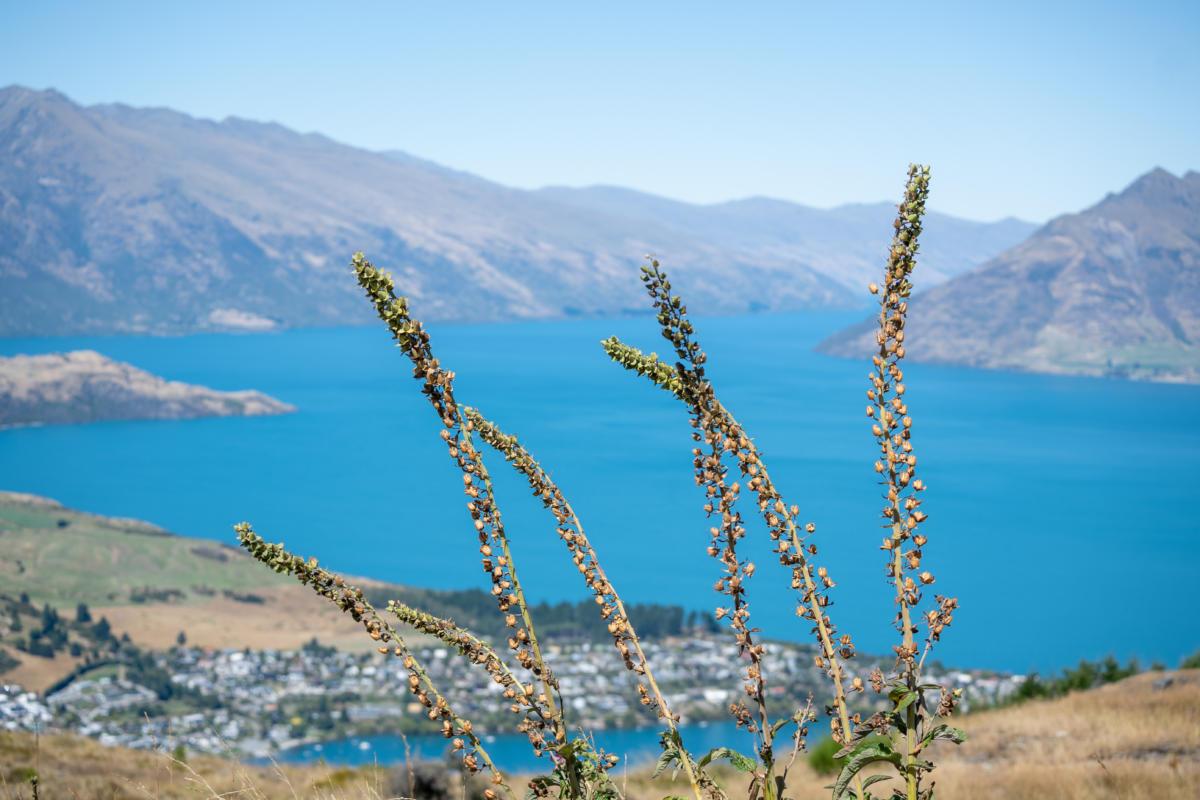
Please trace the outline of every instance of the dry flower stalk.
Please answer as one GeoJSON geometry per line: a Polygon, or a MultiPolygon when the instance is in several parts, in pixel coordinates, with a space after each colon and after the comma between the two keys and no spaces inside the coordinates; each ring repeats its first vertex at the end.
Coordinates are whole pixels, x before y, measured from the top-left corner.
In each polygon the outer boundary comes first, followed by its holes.
{"type": "MultiPolygon", "coordinates": [[[[842,741],[842,731],[849,730],[850,718],[846,696],[843,661],[853,656],[852,640],[843,634],[840,638],[825,608],[831,604],[827,591],[835,585],[826,568],[813,566],[808,557],[817,554],[817,546],[806,539],[815,531],[815,525],[807,522],[801,529],[798,506],[787,504],[771,479],[765,463],[753,441],[717,399],[709,382],[704,396],[711,397],[711,410],[705,412],[687,391],[688,379],[696,380],[683,363],[673,371],[653,353],[647,355],[613,337],[601,343],[611,358],[622,366],[646,377],[684,401],[693,411],[693,426],[704,428],[703,419],[718,418],[715,423],[709,423],[734,454],[748,487],[755,492],[759,510],[774,541],[779,563],[790,570],[793,588],[801,594],[796,615],[814,622],[812,631],[817,639],[821,654],[818,666],[826,670],[834,689],[831,729],[835,739],[842,741]]],[[[710,457],[705,459],[698,449],[692,449],[701,486],[716,462],[710,457]]],[[[671,288],[655,259],[648,270],[658,273],[668,292],[671,288]]],[[[718,619],[729,615],[728,609],[717,609],[718,619]]],[[[714,435],[705,429],[704,438],[713,439],[714,435]]],[[[687,308],[680,304],[678,311],[685,313],[687,308]]],[[[716,547],[710,546],[710,556],[716,547]]]]}
{"type": "Polygon", "coordinates": [[[694,337],[695,331],[681,297],[671,293],[672,287],[657,258],[642,268],[642,279],[657,311],[663,337],[670,342],[678,360],[673,371],[654,354],[647,355],[613,337],[601,343],[611,359],[675,395],[687,405],[692,414],[693,440],[706,446],[692,449],[696,483],[706,491],[705,512],[720,524],[710,529],[709,555],[721,561],[723,574],[713,588],[729,598],[731,607],[718,607],[717,619],[727,618],[742,653],[749,658],[744,689],[758,713],[752,712],[742,700],[729,708],[738,724],[757,736],[764,791],[769,798],[774,792],[774,735],[791,720],[771,721],[767,708],[763,664],[766,647],[755,640],[746,597],[746,583],[756,572],[755,564],[737,557],[737,542],[746,535],[743,519],[734,506],[741,492],[740,481],[729,482],[726,458],[735,462],[768,528],[780,564],[789,570],[793,587],[800,593],[797,615],[811,620],[820,649],[817,665],[827,672],[835,691],[830,711],[832,736],[842,742],[850,729],[851,717],[846,696],[842,661],[853,656],[852,639],[839,633],[825,609],[831,603],[827,591],[835,584],[824,567],[814,568],[808,557],[817,554],[816,545],[805,541],[816,527],[807,522],[801,535],[798,506],[787,504],[771,479],[765,463],[749,435],[718,399],[704,369],[708,358],[694,337]]]}
{"type": "Polygon", "coordinates": [[[400,658],[409,675],[408,686],[417,701],[426,708],[429,718],[442,724],[443,735],[453,740],[454,749],[462,752],[463,766],[472,773],[485,770],[491,774],[493,784],[502,788],[509,797],[516,798],[475,732],[470,721],[456,714],[438,690],[419,661],[393,626],[380,616],[359,588],[349,584],[341,577],[321,568],[315,558],[309,559],[288,552],[282,544],[268,543],[257,534],[247,522],[234,526],[240,544],[254,558],[275,571],[293,576],[297,581],[331,602],[362,625],[372,639],[379,643],[378,652],[400,658]]]}
{"type": "MultiPolygon", "coordinates": [[[[884,488],[883,527],[887,533],[881,546],[887,558],[886,575],[893,587],[900,644],[895,646],[897,673],[886,685],[882,676],[873,676],[872,684],[880,693],[885,687],[895,705],[891,714],[877,714],[866,725],[873,733],[890,736],[886,750],[877,745],[871,760],[892,762],[904,779],[906,800],[931,797],[933,788],[922,789],[921,780],[933,765],[918,756],[934,739],[962,740],[962,732],[943,724],[929,728],[925,690],[941,689],[936,715],[943,717],[953,712],[957,696],[948,690],[921,682],[920,674],[925,658],[952,620],[957,598],[935,595],[936,607],[922,614],[927,632],[920,660],[915,636],[919,630],[913,619],[923,599],[922,587],[935,583],[934,574],[921,568],[927,538],[920,528],[927,518],[921,495],[928,487],[917,475],[917,461],[912,442],[912,420],[907,404],[902,361],[905,356],[905,325],[930,178],[929,168],[915,165],[909,168],[907,187],[897,215],[882,287],[870,284],[869,291],[880,296],[879,327],[876,336],[878,351],[872,358],[866,413],[881,456],[873,466],[884,488]]],[[[846,755],[857,756],[861,767],[870,762],[861,755],[871,749],[863,735],[858,746],[845,748],[846,755]]]]}
{"type": "MultiPolygon", "coordinates": [[[[893,764],[906,786],[890,795],[899,800],[930,800],[933,790],[920,784],[933,765],[921,756],[934,740],[962,741],[963,733],[943,723],[932,725],[925,692],[940,689],[935,715],[944,717],[953,712],[958,695],[919,680],[925,659],[952,619],[958,600],[936,595],[936,607],[921,611],[922,589],[936,579],[922,568],[925,512],[921,509],[924,484],[917,476],[901,362],[905,354],[905,321],[929,181],[929,169],[913,165],[899,210],[885,272],[867,412],[881,457],[874,465],[885,491],[883,548],[896,605],[897,669],[890,678],[873,669],[868,683],[893,702],[893,708],[864,720],[850,708],[849,693],[865,691],[861,677],[847,677],[846,662],[855,655],[851,636],[840,633],[828,614],[834,582],[826,567],[815,564],[814,523],[801,523],[799,506],[785,502],[753,440],[717,397],[685,306],[655,258],[642,268],[642,278],[676,358],[674,366],[610,337],[602,343],[610,358],[676,396],[691,412],[694,478],[705,494],[705,511],[713,521],[706,549],[722,570],[713,588],[725,598],[715,616],[727,620],[746,665],[742,698],[729,707],[737,723],[756,737],[756,760],[721,746],[697,760],[683,747],[678,722],[656,680],[632,622],[570,503],[548,473],[514,437],[506,434],[475,410],[455,402],[453,376],[432,354],[428,332],[409,314],[406,299],[396,295],[392,279],[357,253],[351,263],[359,282],[413,367],[413,373],[442,424],[441,437],[461,476],[485,571],[510,634],[506,642],[518,664],[535,677],[524,683],[492,646],[454,623],[392,600],[387,609],[401,623],[441,640],[500,684],[536,754],[552,753],[554,770],[529,782],[529,796],[584,800],[621,800],[607,772],[617,761],[584,736],[569,741],[557,680],[544,660],[476,435],[501,454],[522,476],[555,520],[557,533],[591,593],[626,668],[636,676],[639,700],[665,722],[657,774],[670,766],[686,774],[696,800],[726,798],[704,767],[721,758],[750,775],[750,800],[783,800],[787,775],[815,719],[812,701],[789,715],[773,718],[768,710],[765,672],[767,649],[751,624],[747,588],[757,568],[737,550],[747,530],[737,501],[748,491],[771,537],[774,552],[798,595],[796,615],[809,621],[819,649],[815,661],[830,680],[832,698],[825,708],[832,735],[848,760],[833,788],[834,798],[872,799],[868,787],[888,776],[861,777],[862,767],[879,762],[893,764]],[[791,751],[786,761],[776,760],[775,741],[791,725],[791,751]],[[926,625],[925,645],[918,659],[916,618],[926,625]]],[[[497,787],[514,798],[468,721],[456,716],[393,627],[372,608],[359,588],[276,545],[267,544],[244,523],[236,526],[241,543],[255,558],[309,586],[360,621],[382,651],[404,659],[411,689],[472,771],[489,770],[497,787]]]]}
{"type": "Polygon", "coordinates": [[[716,796],[723,796],[718,787],[699,770],[683,746],[678,730],[679,716],[672,712],[656,681],[635,628],[618,593],[606,574],[580,520],[561,490],[542,466],[520,443],[516,436],[506,434],[474,408],[464,407],[464,413],[483,441],[501,453],[519,474],[524,476],[533,493],[556,520],[558,535],[565,544],[575,567],[584,579],[626,668],[639,678],[636,685],[640,703],[654,710],[673,735],[682,754],[680,764],[696,796],[706,793],[716,796]]]}
{"type": "MultiPolygon", "coordinates": [[[[842,753],[858,763],[844,772],[835,788],[835,797],[848,793],[865,800],[872,779],[864,782],[858,774],[869,759],[894,761],[906,779],[908,800],[926,797],[919,787],[921,775],[932,766],[916,757],[929,742],[922,739],[925,685],[919,683],[920,668],[933,645],[950,622],[958,600],[937,595],[937,608],[923,613],[928,633],[919,662],[911,614],[922,598],[920,587],[934,583],[933,574],[919,571],[926,537],[917,530],[926,517],[917,494],[926,487],[916,474],[900,359],[904,358],[904,322],[928,189],[929,169],[913,165],[894,227],[896,232],[889,253],[880,313],[879,354],[874,357],[867,413],[883,457],[874,467],[883,476],[888,504],[882,512],[891,533],[882,546],[889,553],[888,576],[896,590],[899,675],[888,684],[880,673],[871,675],[871,684],[880,693],[888,686],[904,719],[876,716],[864,723],[848,707],[844,662],[855,654],[850,636],[839,633],[824,609],[830,604],[827,592],[834,584],[826,568],[809,562],[818,550],[800,531],[798,506],[785,504],[752,440],[718,399],[704,369],[707,357],[696,341],[682,298],[671,293],[671,284],[654,257],[642,270],[642,278],[658,312],[658,321],[677,358],[674,367],[613,337],[601,343],[611,359],[675,395],[691,409],[694,440],[706,446],[693,448],[696,483],[706,491],[706,513],[721,523],[710,530],[709,554],[721,561],[724,574],[714,588],[731,599],[732,608],[717,608],[717,619],[728,617],[738,643],[750,658],[745,691],[758,707],[757,722],[743,702],[730,707],[738,723],[759,734],[759,756],[765,783],[773,773],[772,735],[781,723],[769,724],[762,686],[762,646],[753,641],[744,583],[755,573],[754,564],[738,559],[735,545],[745,534],[741,516],[734,507],[742,486],[727,479],[726,459],[735,461],[748,490],[753,491],[782,565],[791,571],[793,587],[801,593],[797,614],[812,621],[820,652],[816,661],[832,682],[833,698],[829,711],[833,738],[844,746],[842,753]],[[893,727],[904,732],[899,752],[862,754],[862,748],[875,745],[865,737],[893,727]]],[[[943,717],[953,711],[955,695],[942,689],[937,712],[943,717]]],[[[962,733],[942,724],[926,736],[954,740],[962,733]]],[[[862,680],[856,677],[850,682],[850,691],[864,691],[862,680]]],[[[813,534],[815,525],[804,524],[804,534],[813,534]]]]}
{"type": "Polygon", "coordinates": [[[567,743],[566,729],[560,708],[558,683],[544,659],[518,576],[489,475],[474,441],[472,423],[463,417],[453,394],[454,373],[443,368],[432,353],[429,336],[421,322],[409,316],[406,298],[397,296],[390,276],[371,265],[360,252],[351,261],[359,282],[402,350],[413,364],[413,377],[424,382],[422,389],[444,426],[441,435],[450,457],[460,469],[469,512],[478,536],[483,569],[491,579],[498,606],[512,632],[507,642],[522,667],[529,670],[541,681],[542,691],[535,699],[546,713],[528,720],[526,731],[539,753],[551,745],[545,738],[547,731],[557,746],[567,743]]]}

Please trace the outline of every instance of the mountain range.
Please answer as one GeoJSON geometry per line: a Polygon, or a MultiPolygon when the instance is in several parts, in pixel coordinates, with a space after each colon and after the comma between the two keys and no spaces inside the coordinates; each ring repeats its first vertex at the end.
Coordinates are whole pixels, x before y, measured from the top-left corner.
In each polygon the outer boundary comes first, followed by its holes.
{"type": "MultiPolygon", "coordinates": [[[[367,322],[370,313],[346,267],[350,254],[360,249],[391,272],[423,318],[473,321],[646,313],[636,267],[646,252],[662,256],[695,311],[718,313],[824,307],[866,307],[865,284],[877,271],[890,234],[891,203],[853,205],[824,210],[761,197],[701,206],[613,187],[527,191],[509,188],[399,152],[370,152],[272,124],[233,118],[215,122],[164,109],[108,105],[80,106],[58,92],[9,87],[0,96],[0,335],[111,333],[171,334],[208,330],[254,330],[367,322]]],[[[968,270],[1023,239],[1035,226],[1014,219],[984,224],[931,213],[927,227],[921,285],[928,287],[968,270]]]]}
{"type": "MultiPolygon", "coordinates": [[[[910,303],[904,339],[908,357],[918,361],[1077,375],[1107,376],[1177,382],[1200,382],[1200,173],[1192,171],[1179,177],[1157,168],[1083,212],[1056,217],[1024,241],[975,270],[915,296],[910,303]]],[[[873,350],[876,322],[871,318],[826,340],[819,349],[835,355],[861,358],[873,350]]]]}

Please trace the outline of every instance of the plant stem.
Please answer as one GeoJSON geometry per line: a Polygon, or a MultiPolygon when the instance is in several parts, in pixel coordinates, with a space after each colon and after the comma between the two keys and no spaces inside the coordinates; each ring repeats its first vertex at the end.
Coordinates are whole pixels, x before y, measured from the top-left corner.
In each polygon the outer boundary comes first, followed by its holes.
{"type": "MultiPolygon", "coordinates": [[[[562,714],[555,700],[556,692],[551,675],[544,660],[533,622],[511,553],[508,537],[499,523],[499,511],[494,501],[493,487],[486,467],[480,457],[477,461],[480,479],[483,483],[489,498],[493,498],[493,513],[496,519],[496,523],[493,528],[494,536],[500,543],[503,555],[507,563],[507,569],[517,603],[529,640],[530,648],[537,668],[536,673],[542,685],[554,730],[555,739],[559,745],[566,743],[566,731],[562,714]]],[[[465,440],[470,442],[473,450],[473,424],[469,421],[464,421],[463,426],[466,433],[465,440]]]]}
{"type": "MultiPolygon", "coordinates": [[[[915,746],[914,736],[917,722],[915,704],[918,700],[908,706],[907,713],[906,753],[905,757],[906,763],[907,800],[917,800],[918,794],[918,773],[915,765],[916,757],[913,753],[915,746]]],[[[910,686],[916,683],[914,677],[910,682],[910,686]]]]}
{"type": "MultiPolygon", "coordinates": [[[[831,634],[819,602],[819,598],[810,563],[805,558],[799,565],[810,607],[818,629],[818,637],[823,653],[829,664],[830,677],[834,687],[834,702],[844,739],[843,744],[848,743],[852,734],[844,685],[844,677],[831,634]]],[[[785,509],[784,517],[788,536],[793,550],[799,555],[803,552],[799,532],[799,527],[790,509],[785,509]]],[[[758,458],[759,475],[772,494],[777,494],[764,460],[758,458]]],[[[741,428],[732,415],[720,402],[716,401],[717,410],[740,430],[741,428]]],[[[856,776],[854,780],[860,800],[865,799],[861,778],[856,776]]],[[[757,450],[751,439],[747,449],[756,454],[757,450]]]]}

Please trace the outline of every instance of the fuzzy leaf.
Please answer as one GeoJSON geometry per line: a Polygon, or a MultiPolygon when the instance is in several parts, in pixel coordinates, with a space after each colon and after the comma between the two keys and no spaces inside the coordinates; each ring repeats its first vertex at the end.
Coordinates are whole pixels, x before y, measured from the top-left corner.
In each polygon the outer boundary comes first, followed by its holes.
{"type": "Polygon", "coordinates": [[[939,724],[927,733],[922,740],[922,747],[936,740],[947,740],[957,744],[963,743],[966,739],[966,733],[961,729],[945,724],[939,724]]]}
{"type": "Polygon", "coordinates": [[[894,710],[895,714],[903,711],[919,697],[917,691],[906,691],[897,698],[893,698],[896,703],[894,710]]]}
{"type": "Polygon", "coordinates": [[[848,761],[840,773],[834,786],[833,796],[835,800],[844,796],[852,779],[864,768],[870,764],[883,761],[899,766],[901,761],[901,756],[885,743],[876,743],[854,754],[848,761]]]}
{"type": "Polygon", "coordinates": [[[890,739],[882,734],[872,733],[856,741],[854,741],[834,754],[833,759],[842,759],[862,751],[867,748],[877,744],[890,743],[890,739]]]}
{"type": "Polygon", "coordinates": [[[667,750],[659,758],[652,776],[654,778],[659,777],[671,764],[676,759],[673,751],[667,750]]]}
{"type": "Polygon", "coordinates": [[[699,759],[698,766],[702,769],[715,760],[727,759],[736,769],[742,772],[753,772],[757,766],[755,760],[728,747],[719,747],[711,750],[699,759]]]}

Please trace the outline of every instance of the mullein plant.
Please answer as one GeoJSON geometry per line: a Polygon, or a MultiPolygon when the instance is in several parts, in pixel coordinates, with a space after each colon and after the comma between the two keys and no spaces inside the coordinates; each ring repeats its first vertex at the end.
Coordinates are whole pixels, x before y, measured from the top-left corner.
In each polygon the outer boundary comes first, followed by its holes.
{"type": "Polygon", "coordinates": [[[656,259],[642,268],[642,278],[676,358],[672,364],[611,338],[601,343],[611,359],[674,395],[690,412],[694,479],[703,492],[711,524],[706,552],[718,562],[716,618],[727,622],[745,665],[741,697],[728,708],[737,725],[755,738],[753,757],[722,746],[696,758],[686,749],[678,718],[661,690],[628,613],[569,501],[532,454],[476,409],[456,402],[453,376],[432,353],[429,334],[396,293],[392,278],[357,253],[351,264],[362,288],[408,360],[440,424],[447,455],[458,468],[484,571],[508,630],[507,657],[461,626],[393,600],[380,615],[357,586],[276,544],[267,543],[245,522],[235,527],[241,544],[256,560],[291,576],[359,621],[382,653],[402,659],[411,692],[461,757],[465,769],[490,775],[487,800],[517,795],[487,752],[470,721],[454,713],[391,621],[439,640],[494,679],[536,755],[549,755],[553,768],[529,782],[527,796],[614,800],[622,795],[608,774],[618,758],[597,748],[590,736],[570,734],[557,679],[544,658],[479,443],[495,450],[520,474],[554,520],[556,533],[593,598],[625,668],[634,676],[640,703],[657,715],[664,728],[658,770],[684,775],[695,800],[727,800],[726,791],[711,777],[710,765],[722,759],[749,776],[750,800],[783,800],[788,772],[817,718],[811,698],[803,708],[777,711],[767,703],[768,647],[751,621],[747,589],[757,567],[737,550],[747,534],[743,496],[748,493],[751,513],[764,521],[775,555],[797,595],[796,614],[809,625],[817,646],[814,662],[830,679],[830,696],[824,709],[846,765],[832,788],[834,797],[870,798],[869,786],[893,776],[877,774],[878,763],[892,764],[905,785],[890,796],[915,800],[932,797],[932,785],[921,785],[932,766],[925,749],[936,740],[962,741],[962,732],[933,720],[953,712],[957,695],[920,680],[925,657],[951,620],[958,601],[937,595],[936,606],[922,611],[922,589],[935,581],[921,566],[924,521],[908,412],[903,396],[904,323],[929,179],[928,169],[913,166],[899,211],[882,290],[878,354],[874,356],[867,412],[882,456],[874,466],[884,485],[887,575],[895,591],[896,626],[900,634],[895,673],[886,677],[876,669],[869,678],[871,688],[891,701],[891,710],[864,718],[852,708],[851,696],[866,691],[863,679],[849,672],[855,649],[850,635],[840,632],[828,613],[834,582],[827,568],[816,563],[815,524],[801,521],[799,506],[787,502],[773,481],[754,441],[719,399],[704,369],[707,361],[685,307],[656,259]],[[924,647],[917,647],[918,618],[925,624],[924,647]],[[941,695],[932,713],[927,695],[936,689],[941,695]]]}
{"type": "Polygon", "coordinates": [[[790,572],[792,586],[799,593],[797,615],[809,621],[819,651],[814,661],[831,680],[832,698],[826,709],[833,739],[843,746],[836,756],[847,760],[832,788],[834,797],[871,798],[870,786],[899,776],[904,788],[894,788],[890,797],[917,800],[932,798],[934,786],[921,784],[933,766],[925,751],[935,740],[964,741],[963,732],[933,718],[952,714],[958,694],[920,680],[924,660],[951,620],[958,600],[938,594],[934,607],[921,611],[923,589],[936,579],[921,567],[926,536],[919,530],[927,515],[921,508],[925,484],[917,476],[901,361],[904,356],[905,322],[929,184],[929,168],[913,164],[895,222],[882,289],[872,282],[868,291],[881,297],[877,353],[873,356],[867,412],[881,456],[873,468],[881,477],[886,503],[882,511],[887,581],[894,587],[895,625],[900,635],[894,674],[886,677],[876,669],[868,680],[874,692],[886,695],[892,709],[863,718],[849,709],[848,693],[864,692],[862,677],[847,677],[846,663],[855,655],[851,637],[839,633],[826,611],[833,582],[826,567],[813,564],[817,546],[807,539],[816,530],[811,521],[800,527],[798,506],[785,504],[752,440],[718,399],[705,373],[706,356],[697,341],[682,298],[671,293],[671,284],[655,258],[642,268],[642,279],[654,303],[663,335],[677,356],[673,365],[612,338],[601,343],[612,360],[672,393],[688,407],[691,417],[695,479],[706,495],[705,512],[719,524],[710,529],[709,554],[720,561],[722,574],[714,587],[730,601],[716,610],[717,618],[726,618],[747,663],[744,699],[729,708],[738,724],[756,736],[757,761],[740,760],[754,775],[750,788],[767,800],[783,796],[787,770],[779,771],[773,743],[780,730],[794,723],[796,742],[806,734],[804,713],[772,722],[767,710],[763,682],[764,645],[754,640],[746,600],[746,582],[755,574],[755,564],[737,556],[736,545],[746,532],[735,504],[741,493],[741,482],[729,479],[729,467],[736,466],[765,522],[781,565],[790,572]],[[865,767],[894,766],[897,776],[876,772],[863,776],[865,767]],[[925,637],[922,648],[916,644],[918,615],[924,623],[925,637]],[[940,693],[932,713],[927,694],[940,693]]]}
{"type": "MultiPolygon", "coordinates": [[[[527,450],[476,410],[459,404],[454,393],[454,373],[444,368],[433,354],[427,330],[409,314],[406,298],[396,295],[392,278],[356,253],[352,265],[359,282],[413,367],[413,374],[441,424],[440,436],[460,473],[468,511],[476,536],[483,570],[489,577],[497,606],[507,625],[509,657],[531,678],[524,681],[490,645],[454,623],[392,600],[386,610],[403,625],[439,639],[467,660],[488,672],[503,689],[503,695],[537,756],[549,755],[554,768],[529,782],[529,795],[569,798],[616,798],[620,794],[608,774],[619,759],[596,748],[588,735],[570,737],[556,678],[543,655],[478,441],[495,449],[522,475],[556,521],[557,532],[591,594],[627,669],[636,677],[640,702],[658,714],[665,726],[664,740],[680,755],[679,764],[697,800],[724,800],[723,791],[684,748],[678,729],[679,716],[671,710],[654,677],[633,624],[576,515],[559,488],[527,450]]],[[[379,652],[402,658],[410,676],[409,687],[462,757],[463,767],[472,772],[487,771],[494,785],[486,791],[487,798],[516,797],[468,721],[457,715],[437,691],[398,632],[371,607],[360,590],[278,545],[265,543],[245,522],[236,527],[239,539],[252,556],[280,572],[289,573],[362,623],[371,637],[380,643],[379,652]]]]}
{"type": "Polygon", "coordinates": [[[950,716],[958,702],[958,691],[922,682],[921,673],[925,660],[947,626],[951,624],[958,599],[935,594],[933,604],[924,603],[926,588],[935,583],[934,574],[921,568],[927,539],[921,527],[927,518],[922,497],[928,486],[917,475],[917,461],[912,442],[912,421],[907,404],[902,362],[905,355],[905,322],[929,185],[929,168],[910,166],[907,188],[896,219],[883,285],[870,284],[870,293],[880,296],[879,327],[876,336],[877,351],[872,357],[866,412],[880,455],[873,465],[883,488],[882,526],[886,533],[880,548],[885,556],[885,574],[894,591],[895,625],[901,641],[894,647],[897,668],[893,675],[872,674],[871,683],[877,692],[886,692],[893,708],[875,714],[858,727],[838,755],[848,759],[835,784],[835,797],[868,765],[882,762],[894,766],[905,787],[893,790],[893,797],[916,800],[933,797],[933,784],[923,787],[923,779],[933,766],[926,756],[926,749],[938,739],[960,743],[966,738],[964,732],[937,719],[950,716]],[[931,705],[926,695],[937,691],[939,701],[931,705]]]}

